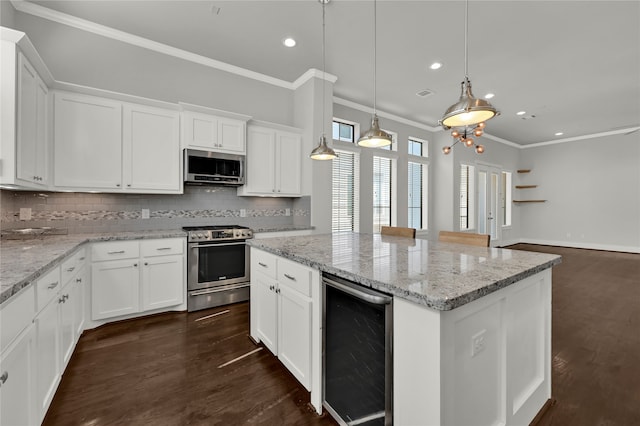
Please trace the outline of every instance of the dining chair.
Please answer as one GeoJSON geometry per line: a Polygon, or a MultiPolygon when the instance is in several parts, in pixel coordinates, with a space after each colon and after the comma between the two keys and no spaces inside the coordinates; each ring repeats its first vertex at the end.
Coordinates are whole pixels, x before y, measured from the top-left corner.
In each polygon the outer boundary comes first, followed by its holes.
{"type": "Polygon", "coordinates": [[[416,232],[416,228],[397,227],[383,226],[381,228],[381,235],[395,236],[411,238],[415,238],[416,232]]]}
{"type": "Polygon", "coordinates": [[[444,231],[440,231],[438,240],[441,242],[464,244],[477,246],[484,247],[490,247],[490,235],[486,234],[479,234],[460,232],[444,231]]]}

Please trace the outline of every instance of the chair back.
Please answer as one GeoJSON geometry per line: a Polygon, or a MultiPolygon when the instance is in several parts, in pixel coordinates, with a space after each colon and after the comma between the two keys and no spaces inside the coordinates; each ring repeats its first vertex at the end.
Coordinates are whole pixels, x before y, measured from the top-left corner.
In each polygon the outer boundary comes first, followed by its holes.
{"type": "Polygon", "coordinates": [[[461,244],[471,245],[483,247],[490,247],[490,235],[486,234],[478,234],[459,232],[444,231],[440,231],[438,240],[442,242],[454,243],[461,244]]]}
{"type": "Polygon", "coordinates": [[[415,228],[397,227],[381,226],[381,235],[395,236],[411,238],[415,238],[416,230],[415,228]]]}

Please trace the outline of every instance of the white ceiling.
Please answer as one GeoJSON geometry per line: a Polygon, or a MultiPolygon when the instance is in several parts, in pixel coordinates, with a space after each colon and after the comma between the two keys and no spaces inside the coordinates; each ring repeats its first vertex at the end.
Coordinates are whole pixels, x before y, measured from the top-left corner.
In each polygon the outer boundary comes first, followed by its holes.
{"type": "MultiPolygon", "coordinates": [[[[477,98],[491,91],[497,95],[491,101],[503,114],[487,123],[487,131],[491,135],[524,145],[636,127],[640,125],[640,1],[488,1],[472,0],[469,5],[469,75],[477,98]],[[525,120],[515,114],[520,110],[526,111],[525,120]]],[[[279,1],[82,1],[52,1],[32,1],[42,6],[233,65],[291,82],[311,68],[321,69],[321,6],[317,0],[279,1]],[[295,48],[285,49],[280,42],[288,34],[299,42],[295,48]],[[212,12],[212,6],[219,8],[219,13],[212,12]]],[[[460,83],[464,76],[464,1],[419,1],[379,0],[377,6],[377,110],[435,127],[437,121],[448,106],[458,100],[460,83]],[[436,59],[445,65],[437,72],[427,68],[436,59]],[[436,93],[423,99],[415,95],[425,88],[436,93]]],[[[334,96],[369,107],[373,106],[373,1],[332,0],[326,7],[326,71],[338,77],[334,89],[334,96]]]]}

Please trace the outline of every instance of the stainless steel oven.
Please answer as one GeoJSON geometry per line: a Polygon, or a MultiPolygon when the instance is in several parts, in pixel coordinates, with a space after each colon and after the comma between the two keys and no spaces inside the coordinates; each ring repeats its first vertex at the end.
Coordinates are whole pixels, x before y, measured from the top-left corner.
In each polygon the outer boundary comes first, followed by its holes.
{"type": "Polygon", "coordinates": [[[232,225],[220,226],[187,227],[182,228],[188,232],[187,277],[187,303],[188,311],[193,311],[249,300],[250,273],[249,250],[245,240],[253,237],[253,233],[249,228],[232,225]]]}

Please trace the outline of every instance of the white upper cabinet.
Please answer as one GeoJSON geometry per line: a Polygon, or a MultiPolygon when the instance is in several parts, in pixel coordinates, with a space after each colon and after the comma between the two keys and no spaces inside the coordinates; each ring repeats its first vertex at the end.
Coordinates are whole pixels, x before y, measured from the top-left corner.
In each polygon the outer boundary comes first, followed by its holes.
{"type": "Polygon", "coordinates": [[[55,187],[117,190],[122,188],[122,107],[120,102],[89,96],[59,92],[55,93],[54,126],[54,183],[55,187]]]}
{"type": "Polygon", "coordinates": [[[249,126],[248,131],[246,167],[246,184],[238,189],[238,195],[250,196],[254,195],[258,196],[295,197],[301,196],[301,150],[302,138],[300,134],[292,131],[287,131],[260,126],[249,126]]]}
{"type": "Polygon", "coordinates": [[[55,94],[54,146],[55,187],[61,189],[100,190],[111,192],[177,193],[182,191],[180,151],[179,115],[176,111],[122,102],[91,96],[60,92],[55,94]]]}
{"type": "Polygon", "coordinates": [[[25,35],[22,33],[1,27],[0,70],[0,80],[2,88],[0,134],[0,184],[23,189],[40,189],[47,188],[49,183],[49,148],[50,138],[48,138],[48,83],[52,83],[52,79],[48,70],[25,35]]]}
{"type": "Polygon", "coordinates": [[[138,105],[125,104],[123,114],[124,178],[126,189],[180,191],[181,177],[180,169],[179,116],[178,112],[138,105]]]}
{"type": "Polygon", "coordinates": [[[18,53],[18,92],[17,139],[17,162],[16,166],[17,178],[34,184],[46,186],[48,182],[48,169],[47,164],[48,160],[47,131],[47,101],[48,89],[36,71],[23,54],[18,53]]]}
{"type": "Polygon", "coordinates": [[[250,117],[234,114],[237,118],[220,115],[224,112],[187,104],[181,104],[185,110],[182,115],[184,131],[183,134],[184,141],[183,148],[237,154],[246,154],[246,122],[250,117]]]}

